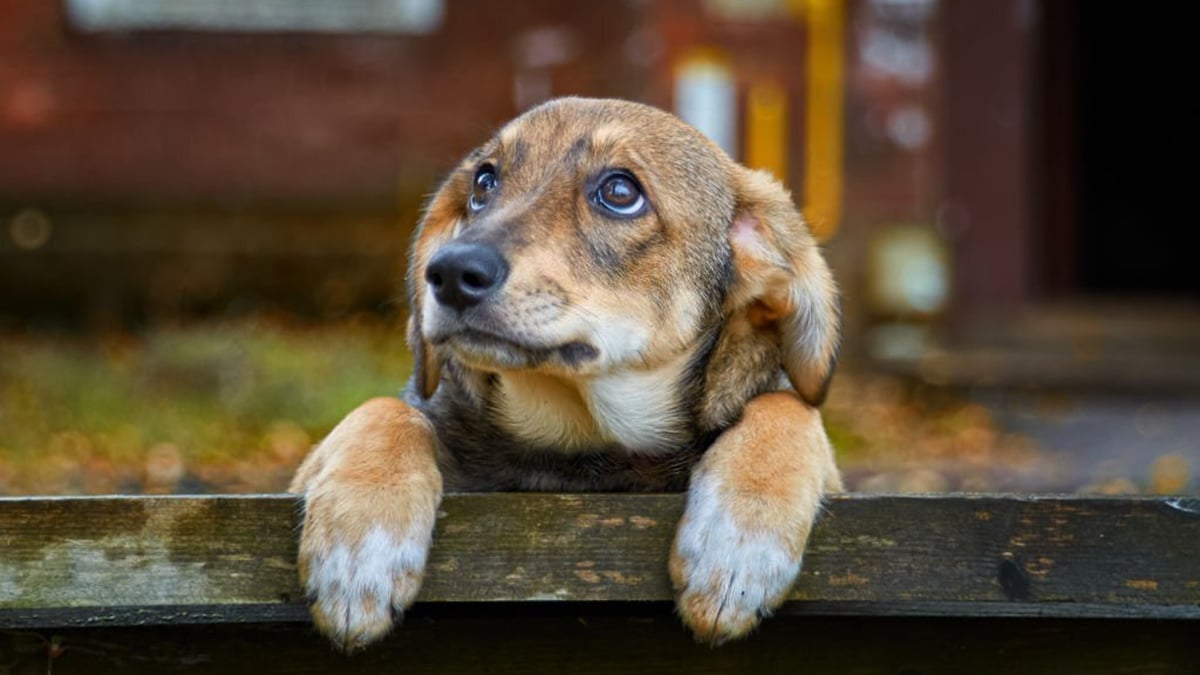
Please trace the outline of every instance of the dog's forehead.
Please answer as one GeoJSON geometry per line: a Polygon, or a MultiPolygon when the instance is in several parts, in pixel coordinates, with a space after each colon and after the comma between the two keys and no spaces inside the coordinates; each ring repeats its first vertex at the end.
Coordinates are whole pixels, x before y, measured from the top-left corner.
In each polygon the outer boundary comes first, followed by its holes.
{"type": "Polygon", "coordinates": [[[505,189],[499,202],[507,209],[541,206],[559,208],[568,195],[590,185],[608,168],[631,172],[644,190],[657,217],[682,226],[727,223],[735,206],[735,163],[717,144],[672,114],[644,104],[614,99],[560,98],[541,104],[508,123],[460,164],[453,187],[461,193],[469,190],[470,178],[484,162],[496,165],[505,189]]]}
{"type": "Polygon", "coordinates": [[[548,139],[562,141],[605,128],[635,133],[639,130],[648,127],[661,131],[682,130],[687,126],[673,115],[644,104],[614,99],[561,98],[553,100],[532,109],[511,121],[501,132],[501,138],[512,138],[523,133],[543,135],[548,139]]]}
{"type": "Polygon", "coordinates": [[[554,100],[530,110],[503,127],[490,144],[490,150],[523,160],[530,159],[542,163],[561,158],[580,159],[590,156],[643,156],[652,155],[668,159],[672,156],[690,154],[718,155],[722,152],[697,131],[673,115],[647,105],[626,101],[606,99],[565,98],[554,100]]]}

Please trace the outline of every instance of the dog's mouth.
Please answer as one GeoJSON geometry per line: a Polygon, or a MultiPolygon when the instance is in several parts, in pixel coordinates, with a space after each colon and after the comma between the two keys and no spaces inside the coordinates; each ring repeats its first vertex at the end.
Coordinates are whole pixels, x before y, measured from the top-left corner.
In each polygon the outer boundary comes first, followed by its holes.
{"type": "Polygon", "coordinates": [[[551,363],[576,368],[599,357],[599,352],[597,348],[583,341],[572,341],[557,345],[546,346],[530,344],[513,337],[471,327],[463,327],[433,339],[434,345],[443,346],[469,365],[485,367],[518,368],[531,368],[551,363]]]}

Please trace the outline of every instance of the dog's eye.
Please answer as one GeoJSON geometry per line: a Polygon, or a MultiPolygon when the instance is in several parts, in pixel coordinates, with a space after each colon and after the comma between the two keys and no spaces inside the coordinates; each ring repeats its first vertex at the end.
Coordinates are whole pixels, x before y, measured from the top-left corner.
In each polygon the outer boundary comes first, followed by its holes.
{"type": "Polygon", "coordinates": [[[478,211],[485,206],[490,198],[490,194],[498,187],[498,180],[493,166],[488,163],[479,168],[474,178],[472,192],[469,201],[469,208],[473,211],[478,211]]]}
{"type": "Polygon", "coordinates": [[[597,190],[595,196],[595,202],[613,214],[624,217],[629,217],[640,215],[645,206],[645,199],[637,182],[629,175],[622,173],[614,173],[604,179],[597,190]]]}

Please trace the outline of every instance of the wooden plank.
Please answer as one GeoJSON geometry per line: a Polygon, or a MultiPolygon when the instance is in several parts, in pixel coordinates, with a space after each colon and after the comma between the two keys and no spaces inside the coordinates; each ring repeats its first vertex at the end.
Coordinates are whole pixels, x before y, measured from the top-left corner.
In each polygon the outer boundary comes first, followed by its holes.
{"type": "Polygon", "coordinates": [[[535,615],[514,617],[502,612],[452,616],[418,609],[388,640],[351,658],[335,653],[322,638],[303,625],[206,625],[141,628],[68,629],[59,631],[0,631],[0,672],[13,675],[124,675],[186,673],[190,675],[289,674],[508,673],[539,674],[668,673],[743,674],[976,675],[1095,675],[1101,673],[1160,675],[1194,675],[1200,671],[1200,645],[1192,622],[914,618],[859,618],[775,617],[748,639],[714,649],[696,644],[666,607],[660,612],[583,613],[551,612],[552,605],[542,604],[535,615]]]}
{"type": "MultiPolygon", "coordinates": [[[[911,497],[849,495],[833,497],[810,542],[805,571],[783,613],[872,615],[1126,617],[1200,619],[1200,499],[967,496],[911,497]]],[[[294,567],[298,504],[287,496],[0,499],[0,628],[287,621],[306,620],[294,567]]],[[[666,558],[683,499],[678,495],[479,494],[450,496],[443,502],[422,603],[556,603],[644,602],[670,605],[666,558]]]]}

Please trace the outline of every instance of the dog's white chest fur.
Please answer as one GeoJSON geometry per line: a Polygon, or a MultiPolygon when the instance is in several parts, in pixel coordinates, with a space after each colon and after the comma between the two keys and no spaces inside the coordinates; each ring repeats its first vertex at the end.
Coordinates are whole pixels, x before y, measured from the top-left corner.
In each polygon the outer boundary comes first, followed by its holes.
{"type": "Polygon", "coordinates": [[[580,451],[616,443],[636,453],[668,452],[676,449],[686,436],[686,421],[677,387],[690,356],[686,354],[654,370],[612,373],[576,380],[520,372],[501,374],[499,379],[501,391],[497,401],[498,411],[506,429],[518,438],[537,446],[558,448],[566,452],[580,451]]]}

